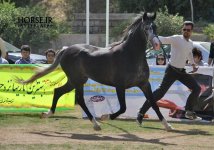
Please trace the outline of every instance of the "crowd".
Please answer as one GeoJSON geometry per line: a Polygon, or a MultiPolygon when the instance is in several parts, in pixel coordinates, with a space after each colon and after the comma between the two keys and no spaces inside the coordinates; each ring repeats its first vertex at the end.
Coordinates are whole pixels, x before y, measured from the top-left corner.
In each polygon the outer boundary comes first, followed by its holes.
{"type": "MultiPolygon", "coordinates": [[[[35,60],[31,59],[31,49],[29,45],[22,45],[21,48],[21,55],[20,59],[16,60],[15,63],[16,64],[34,64],[36,63],[35,60]]],[[[53,49],[49,49],[44,52],[44,53],[46,57],[46,62],[45,60],[44,64],[52,64],[54,61],[56,53],[53,49]]],[[[13,63],[8,57],[8,52],[5,53],[5,57],[2,57],[2,51],[0,48],[0,64],[6,64],[13,63]]]]}

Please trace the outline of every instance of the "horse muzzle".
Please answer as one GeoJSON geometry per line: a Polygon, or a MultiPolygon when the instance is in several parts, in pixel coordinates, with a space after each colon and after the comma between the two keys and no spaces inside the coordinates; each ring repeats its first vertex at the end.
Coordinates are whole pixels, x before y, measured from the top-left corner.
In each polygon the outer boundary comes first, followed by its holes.
{"type": "Polygon", "coordinates": [[[151,42],[154,50],[160,50],[160,46],[161,44],[158,38],[156,36],[152,38],[151,42]]]}

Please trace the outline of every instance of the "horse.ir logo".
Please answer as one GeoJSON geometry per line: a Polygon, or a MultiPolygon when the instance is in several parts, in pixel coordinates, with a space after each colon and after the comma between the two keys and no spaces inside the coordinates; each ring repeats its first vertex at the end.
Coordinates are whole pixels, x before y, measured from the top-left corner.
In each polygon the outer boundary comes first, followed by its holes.
{"type": "Polygon", "coordinates": [[[53,21],[52,17],[47,17],[35,16],[37,17],[33,16],[28,16],[30,17],[18,17],[17,20],[16,24],[20,27],[36,28],[49,28],[53,26],[53,21]]]}
{"type": "Polygon", "coordinates": [[[100,102],[105,100],[105,97],[100,95],[95,95],[96,96],[92,96],[90,99],[90,101],[95,102],[100,102]]]}

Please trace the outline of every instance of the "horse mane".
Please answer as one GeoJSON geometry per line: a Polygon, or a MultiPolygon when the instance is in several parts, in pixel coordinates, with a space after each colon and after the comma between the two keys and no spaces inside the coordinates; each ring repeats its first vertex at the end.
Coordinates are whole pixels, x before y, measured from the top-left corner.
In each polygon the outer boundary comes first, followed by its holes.
{"type": "Polygon", "coordinates": [[[132,22],[129,26],[128,25],[124,31],[123,29],[123,35],[122,40],[121,40],[117,42],[112,43],[111,45],[111,49],[116,46],[124,42],[124,40],[125,42],[127,38],[133,33],[134,33],[141,22],[143,17],[143,14],[141,13],[139,14],[138,14],[133,23],[132,22]]]}

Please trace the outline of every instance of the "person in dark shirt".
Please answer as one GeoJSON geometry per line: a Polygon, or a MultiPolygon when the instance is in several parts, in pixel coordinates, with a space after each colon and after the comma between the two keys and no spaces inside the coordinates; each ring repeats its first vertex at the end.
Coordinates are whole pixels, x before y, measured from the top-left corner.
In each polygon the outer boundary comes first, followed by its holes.
{"type": "Polygon", "coordinates": [[[208,61],[208,65],[213,65],[214,53],[214,42],[211,42],[210,48],[210,52],[208,61]]]}

